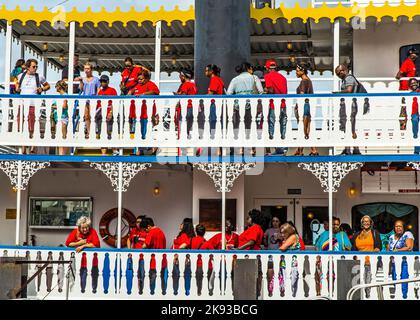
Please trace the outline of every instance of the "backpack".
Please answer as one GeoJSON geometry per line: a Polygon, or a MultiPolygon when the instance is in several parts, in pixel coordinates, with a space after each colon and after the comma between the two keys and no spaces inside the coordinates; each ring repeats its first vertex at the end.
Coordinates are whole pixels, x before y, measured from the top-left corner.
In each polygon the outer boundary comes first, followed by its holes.
{"type": "Polygon", "coordinates": [[[358,81],[354,75],[350,74],[349,73],[346,77],[346,78],[350,76],[351,77],[353,77],[357,84],[356,91],[355,89],[354,93],[367,93],[367,91],[362,84],[358,81]]]}
{"type": "MultiPolygon", "coordinates": [[[[41,85],[40,82],[39,75],[38,73],[35,73],[36,85],[38,89],[41,85]]],[[[24,72],[21,77],[19,81],[19,88],[21,88],[23,81],[27,73],[28,72],[24,72]]],[[[36,93],[39,94],[41,93],[36,93]]]]}

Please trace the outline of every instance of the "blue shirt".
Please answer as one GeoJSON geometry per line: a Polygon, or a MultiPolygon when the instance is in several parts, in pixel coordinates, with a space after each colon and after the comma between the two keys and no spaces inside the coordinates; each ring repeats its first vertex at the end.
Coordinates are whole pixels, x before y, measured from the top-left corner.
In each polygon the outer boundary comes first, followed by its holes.
{"type": "Polygon", "coordinates": [[[100,83],[99,78],[95,77],[93,77],[93,80],[89,82],[88,82],[85,77],[83,80],[83,90],[82,95],[89,96],[96,96],[99,88],[100,88],[100,83]]]}
{"type": "MultiPolygon", "coordinates": [[[[333,245],[333,251],[344,251],[345,247],[350,248],[352,246],[350,241],[346,233],[344,232],[340,232],[336,234],[333,233],[332,237],[333,245]]],[[[324,231],[319,237],[317,240],[315,245],[319,251],[328,251],[329,249],[329,231],[324,231]]]]}

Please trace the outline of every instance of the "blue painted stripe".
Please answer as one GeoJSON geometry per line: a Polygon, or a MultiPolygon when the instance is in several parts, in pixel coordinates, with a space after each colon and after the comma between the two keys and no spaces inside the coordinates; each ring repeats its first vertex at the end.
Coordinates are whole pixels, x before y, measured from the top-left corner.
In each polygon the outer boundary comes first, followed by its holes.
{"type": "Polygon", "coordinates": [[[215,96],[209,95],[199,95],[189,96],[185,95],[181,96],[171,95],[162,95],[154,96],[156,95],[140,96],[91,96],[69,95],[14,95],[0,94],[0,98],[31,99],[62,99],[85,100],[89,99],[96,100],[94,99],[109,100],[140,100],[147,99],[145,100],[172,99],[180,100],[197,99],[218,99],[216,100],[225,99],[246,99],[271,98],[275,99],[290,98],[330,98],[343,97],[347,98],[356,97],[397,97],[420,96],[420,92],[409,92],[405,91],[403,92],[396,92],[392,93],[388,92],[374,93],[337,93],[301,94],[271,95],[267,94],[261,95],[219,95],[215,96]]]}
{"type": "MultiPolygon", "coordinates": [[[[122,252],[139,253],[184,253],[186,254],[190,253],[227,254],[256,254],[265,255],[269,254],[306,255],[402,255],[400,256],[409,255],[420,255],[420,251],[408,252],[371,252],[349,251],[334,251],[330,252],[322,251],[292,251],[284,252],[276,250],[174,250],[170,249],[164,250],[117,249],[109,248],[86,248],[84,252],[117,252],[124,253],[122,252]]],[[[44,246],[46,247],[38,246],[33,247],[31,246],[12,246],[0,245],[0,250],[33,250],[56,251],[75,251],[75,249],[66,247],[54,247],[44,246]]]]}
{"type": "Polygon", "coordinates": [[[351,155],[345,156],[341,155],[331,156],[280,156],[276,155],[270,156],[258,156],[254,157],[250,156],[211,156],[202,156],[198,157],[194,156],[107,156],[70,156],[48,155],[35,155],[31,154],[27,155],[13,154],[0,154],[0,161],[12,160],[35,161],[66,162],[138,162],[143,163],[147,162],[156,163],[197,163],[220,162],[230,162],[235,163],[239,162],[252,163],[256,162],[261,163],[299,163],[303,162],[307,163],[318,162],[401,162],[420,161],[420,155],[411,154],[405,155],[351,155]]]}

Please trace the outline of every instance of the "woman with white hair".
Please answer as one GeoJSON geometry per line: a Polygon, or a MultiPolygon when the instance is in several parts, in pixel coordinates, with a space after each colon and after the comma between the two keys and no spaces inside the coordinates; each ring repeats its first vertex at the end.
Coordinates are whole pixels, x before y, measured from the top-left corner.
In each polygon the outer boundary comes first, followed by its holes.
{"type": "Polygon", "coordinates": [[[71,232],[67,239],[66,244],[67,247],[76,247],[76,252],[79,252],[86,248],[100,248],[100,243],[99,238],[96,231],[91,227],[91,221],[87,216],[83,216],[78,219],[77,224],[77,228],[71,232]]]}
{"type": "Polygon", "coordinates": [[[373,221],[370,216],[366,215],[361,218],[361,226],[362,230],[357,232],[351,240],[352,244],[352,251],[382,251],[382,243],[379,232],[373,228],[373,221]]]}

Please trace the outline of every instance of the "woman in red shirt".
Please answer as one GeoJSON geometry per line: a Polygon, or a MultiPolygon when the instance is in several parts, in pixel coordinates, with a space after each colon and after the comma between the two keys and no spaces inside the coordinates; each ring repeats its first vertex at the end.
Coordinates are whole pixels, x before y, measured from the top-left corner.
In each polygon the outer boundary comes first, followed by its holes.
{"type": "MultiPolygon", "coordinates": [[[[226,220],[225,227],[225,244],[226,250],[230,250],[234,248],[237,248],[239,243],[239,237],[237,233],[233,232],[235,228],[233,224],[233,222],[231,218],[227,218],[226,220]]],[[[219,250],[223,249],[222,248],[222,233],[219,233],[215,235],[208,241],[213,245],[214,249],[219,250]]]]}
{"type": "Polygon", "coordinates": [[[211,64],[206,67],[205,71],[205,75],[209,78],[210,78],[210,84],[208,90],[208,94],[213,95],[223,95],[224,93],[224,83],[220,76],[221,69],[216,65],[212,64],[211,64]]]}
{"type": "Polygon", "coordinates": [[[195,84],[191,80],[193,79],[194,73],[191,71],[187,69],[180,71],[179,77],[181,81],[181,84],[177,92],[174,92],[175,95],[196,95],[197,93],[197,88],[195,84]]]}
{"type": "Polygon", "coordinates": [[[195,236],[192,220],[191,218],[184,218],[183,222],[181,223],[179,227],[180,231],[177,237],[175,238],[171,249],[190,249],[191,245],[191,241],[195,236]]]}
{"type": "Polygon", "coordinates": [[[141,227],[142,220],[146,217],[145,215],[141,215],[136,218],[136,227],[132,228],[130,231],[129,236],[127,240],[127,248],[136,249],[142,249],[146,239],[147,235],[147,233],[145,229],[141,227]]]}
{"type": "Polygon", "coordinates": [[[248,214],[247,223],[248,223],[248,227],[243,233],[239,235],[239,245],[238,250],[260,250],[264,234],[263,230],[261,226],[263,225],[264,221],[261,211],[256,209],[252,209],[248,214]]]}
{"type": "Polygon", "coordinates": [[[96,231],[91,227],[91,221],[87,216],[83,216],[78,219],[77,224],[77,229],[73,230],[67,239],[65,243],[67,247],[76,247],[76,252],[80,252],[85,248],[100,248],[100,243],[99,238],[96,231]]]}
{"type": "Polygon", "coordinates": [[[159,89],[154,82],[150,81],[151,75],[149,71],[145,70],[144,70],[139,74],[138,79],[138,83],[134,88],[130,90],[128,95],[132,95],[136,96],[143,95],[159,95],[160,93],[159,89]]]}

